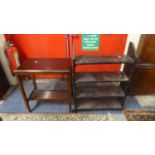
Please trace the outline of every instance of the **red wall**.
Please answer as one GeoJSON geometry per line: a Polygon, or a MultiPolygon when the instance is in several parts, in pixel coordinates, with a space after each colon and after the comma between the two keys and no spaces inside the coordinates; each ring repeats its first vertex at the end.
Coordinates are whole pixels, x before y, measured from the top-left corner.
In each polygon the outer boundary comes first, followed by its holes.
{"type": "MultiPolygon", "coordinates": [[[[63,34],[11,34],[7,35],[7,33],[5,36],[7,39],[10,38],[16,46],[18,49],[22,61],[26,58],[34,57],[47,58],[54,58],[54,57],[58,58],[65,57],[66,55],[65,39],[65,35],[63,34]]],[[[127,36],[127,34],[101,34],[100,37],[100,50],[98,51],[88,51],[86,52],[81,50],[81,36],[80,34],[75,38],[76,48],[77,54],[87,54],[91,55],[110,54],[123,54],[126,42],[127,36]]],[[[107,66],[102,66],[99,68],[98,66],[94,66],[90,68],[90,66],[86,66],[82,68],[78,68],[81,70],[86,70],[88,71],[93,69],[94,71],[109,70],[119,70],[120,66],[118,65],[105,65],[107,66]]]]}
{"type": "Polygon", "coordinates": [[[17,47],[19,52],[22,59],[29,58],[52,58],[57,57],[55,58],[63,57],[61,58],[65,57],[66,53],[65,52],[65,35],[63,34],[58,34],[60,35],[55,34],[49,35],[51,34],[12,34],[11,36],[7,36],[7,38],[10,37],[13,42],[17,47]]]}

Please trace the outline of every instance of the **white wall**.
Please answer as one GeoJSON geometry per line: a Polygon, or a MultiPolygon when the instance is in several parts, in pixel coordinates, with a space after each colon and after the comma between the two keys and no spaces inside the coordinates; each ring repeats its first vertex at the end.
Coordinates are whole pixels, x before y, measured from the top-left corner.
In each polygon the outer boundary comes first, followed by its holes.
{"type": "Polygon", "coordinates": [[[135,45],[136,50],[137,49],[140,38],[141,34],[129,34],[127,40],[127,42],[125,48],[125,54],[126,54],[128,49],[129,43],[130,41],[134,43],[135,45]]]}
{"type": "Polygon", "coordinates": [[[4,51],[5,43],[5,39],[4,35],[0,34],[0,59],[2,66],[4,69],[5,73],[8,78],[9,81],[11,85],[15,85],[17,83],[15,78],[16,77],[12,76],[8,63],[8,62],[5,55],[4,51]]]}

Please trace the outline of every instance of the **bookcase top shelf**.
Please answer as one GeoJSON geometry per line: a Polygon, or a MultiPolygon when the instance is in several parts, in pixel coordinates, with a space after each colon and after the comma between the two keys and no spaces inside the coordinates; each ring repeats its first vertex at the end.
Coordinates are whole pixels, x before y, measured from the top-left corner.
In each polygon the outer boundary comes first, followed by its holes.
{"type": "Polygon", "coordinates": [[[106,56],[108,55],[104,56],[105,55],[99,56],[89,56],[84,55],[80,56],[76,56],[75,59],[75,65],[80,65],[95,64],[120,64],[127,63],[131,64],[134,63],[134,60],[130,57],[126,55],[110,55],[106,56]]]}

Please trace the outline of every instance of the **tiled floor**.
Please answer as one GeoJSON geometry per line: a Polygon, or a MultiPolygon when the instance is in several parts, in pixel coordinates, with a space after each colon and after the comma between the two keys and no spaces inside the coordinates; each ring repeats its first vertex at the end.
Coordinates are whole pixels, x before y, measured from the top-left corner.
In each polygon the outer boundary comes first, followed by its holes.
{"type": "MultiPolygon", "coordinates": [[[[21,113],[26,112],[26,110],[23,101],[19,92],[18,88],[15,88],[9,95],[5,100],[4,102],[0,102],[0,112],[17,112],[21,113]]],[[[125,105],[126,110],[127,109],[140,109],[151,110],[155,110],[155,96],[151,95],[149,96],[128,96],[125,105]]],[[[52,103],[52,104],[47,102],[42,103],[38,103],[35,101],[31,101],[30,104],[31,108],[33,111],[34,112],[51,112],[51,113],[55,112],[59,112],[63,113],[64,112],[68,112],[68,107],[67,103],[52,103]]],[[[37,83],[39,88],[48,89],[55,89],[53,88],[61,89],[66,87],[66,83],[64,81],[52,80],[38,80],[37,83]]],[[[126,120],[126,119],[124,115],[121,111],[99,111],[93,112],[95,111],[90,111],[90,113],[96,113],[107,114],[111,116],[113,120],[121,120],[119,121],[126,120]]],[[[30,80],[25,80],[24,83],[25,89],[28,95],[30,91],[31,93],[32,88],[32,84],[30,80]]]]}

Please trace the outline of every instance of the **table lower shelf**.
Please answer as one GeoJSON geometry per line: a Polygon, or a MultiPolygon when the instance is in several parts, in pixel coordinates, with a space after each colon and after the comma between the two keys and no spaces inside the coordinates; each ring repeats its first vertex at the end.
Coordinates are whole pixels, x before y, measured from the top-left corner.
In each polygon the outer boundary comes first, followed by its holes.
{"type": "Polygon", "coordinates": [[[29,100],[68,100],[69,92],[66,90],[42,90],[34,89],[30,95],[29,98],[29,100]]]}
{"type": "Polygon", "coordinates": [[[122,108],[121,101],[119,99],[115,98],[104,98],[100,99],[77,99],[76,102],[76,109],[74,109],[78,111],[93,110],[122,110],[122,108]]]}

